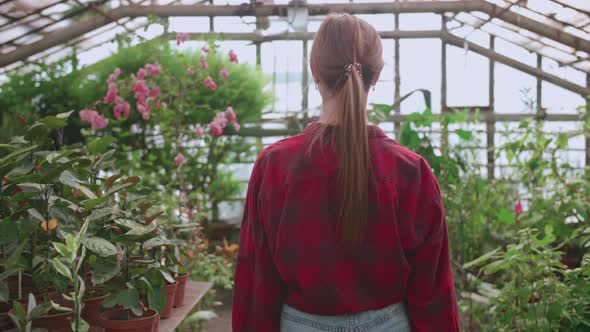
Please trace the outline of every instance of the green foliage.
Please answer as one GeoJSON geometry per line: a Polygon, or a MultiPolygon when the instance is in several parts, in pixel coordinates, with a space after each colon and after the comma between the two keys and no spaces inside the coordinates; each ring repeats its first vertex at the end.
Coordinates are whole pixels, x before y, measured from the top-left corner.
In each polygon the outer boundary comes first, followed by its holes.
{"type": "Polygon", "coordinates": [[[192,278],[196,280],[207,281],[212,283],[217,287],[224,289],[231,290],[233,287],[234,263],[225,259],[221,256],[205,253],[200,253],[197,261],[192,265],[191,274],[192,278]]]}

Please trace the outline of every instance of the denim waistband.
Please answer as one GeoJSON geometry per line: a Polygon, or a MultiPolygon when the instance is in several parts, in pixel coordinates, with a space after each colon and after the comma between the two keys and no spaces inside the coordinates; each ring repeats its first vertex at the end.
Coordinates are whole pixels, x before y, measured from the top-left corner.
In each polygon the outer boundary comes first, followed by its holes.
{"type": "Polygon", "coordinates": [[[281,331],[289,332],[294,331],[299,331],[303,332],[310,331],[354,332],[361,332],[384,331],[395,332],[400,331],[410,331],[408,321],[403,303],[396,303],[380,309],[367,311],[351,314],[336,316],[324,316],[305,313],[287,305],[283,306],[281,321],[282,326],[281,331]]]}

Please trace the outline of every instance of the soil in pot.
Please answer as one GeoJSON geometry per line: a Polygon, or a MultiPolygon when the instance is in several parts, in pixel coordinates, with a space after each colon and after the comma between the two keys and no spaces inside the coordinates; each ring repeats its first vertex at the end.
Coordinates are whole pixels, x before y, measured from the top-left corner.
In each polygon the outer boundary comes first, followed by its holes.
{"type": "Polygon", "coordinates": [[[105,332],[116,332],[120,331],[131,332],[158,332],[155,330],[158,313],[156,310],[150,308],[145,310],[142,316],[138,317],[133,314],[129,309],[112,309],[105,312],[100,315],[101,320],[100,324],[105,330],[105,332]]]}
{"type": "MultiPolygon", "coordinates": [[[[71,332],[71,324],[74,318],[74,312],[60,312],[52,310],[46,315],[40,317],[32,321],[32,327],[36,328],[45,329],[51,332],[71,332]]],[[[63,300],[52,300],[56,303],[63,307],[74,308],[73,302],[68,301],[61,299],[63,300]]],[[[25,311],[26,309],[26,303],[25,306],[25,311]]]]}
{"type": "Polygon", "coordinates": [[[171,317],[173,312],[173,306],[177,289],[178,282],[174,282],[176,283],[170,284],[165,286],[166,298],[166,304],[161,315],[160,315],[162,319],[166,319],[171,317]]]}
{"type": "Polygon", "coordinates": [[[185,273],[176,277],[175,278],[175,279],[178,283],[174,300],[174,305],[173,305],[175,308],[184,306],[185,293],[186,289],[186,284],[190,275],[189,273],[185,273]]]}
{"type": "Polygon", "coordinates": [[[84,304],[82,312],[82,318],[92,327],[100,327],[100,321],[101,323],[100,314],[100,307],[108,294],[104,294],[104,288],[99,287],[88,290],[83,301],[84,304]]]}

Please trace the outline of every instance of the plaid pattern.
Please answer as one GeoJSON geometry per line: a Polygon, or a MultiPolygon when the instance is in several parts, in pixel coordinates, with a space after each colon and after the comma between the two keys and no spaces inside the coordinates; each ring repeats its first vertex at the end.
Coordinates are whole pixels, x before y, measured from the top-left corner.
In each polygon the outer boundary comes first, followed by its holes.
{"type": "Polygon", "coordinates": [[[306,154],[311,126],[320,125],[314,122],[302,134],[274,143],[261,153],[254,167],[248,189],[241,231],[239,255],[236,270],[233,309],[233,331],[270,332],[279,331],[281,309],[284,303],[301,311],[318,315],[340,315],[382,308],[404,300],[413,331],[459,331],[459,321],[450,263],[448,239],[443,207],[437,182],[428,164],[419,156],[389,138],[376,126],[368,127],[373,179],[369,194],[369,218],[365,242],[356,252],[342,251],[338,236],[337,205],[339,198],[336,179],[337,165],[335,156],[327,149],[308,158],[306,154]]]}

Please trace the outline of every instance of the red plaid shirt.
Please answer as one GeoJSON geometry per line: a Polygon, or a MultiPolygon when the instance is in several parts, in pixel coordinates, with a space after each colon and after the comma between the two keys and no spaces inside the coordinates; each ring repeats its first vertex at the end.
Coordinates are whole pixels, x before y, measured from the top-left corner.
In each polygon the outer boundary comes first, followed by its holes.
{"type": "Polygon", "coordinates": [[[271,145],[261,153],[254,167],[248,189],[241,231],[239,255],[236,269],[233,309],[233,331],[238,332],[279,332],[281,310],[284,303],[304,312],[320,315],[342,315],[381,308],[394,303],[404,302],[414,332],[425,331],[459,331],[459,321],[450,263],[448,239],[443,206],[437,182],[429,166],[424,159],[389,138],[376,126],[368,126],[373,182],[369,194],[369,217],[365,243],[353,253],[341,250],[338,234],[337,206],[339,198],[336,179],[337,163],[334,154],[326,150],[309,158],[306,154],[310,132],[309,126],[304,132],[271,145]]]}

